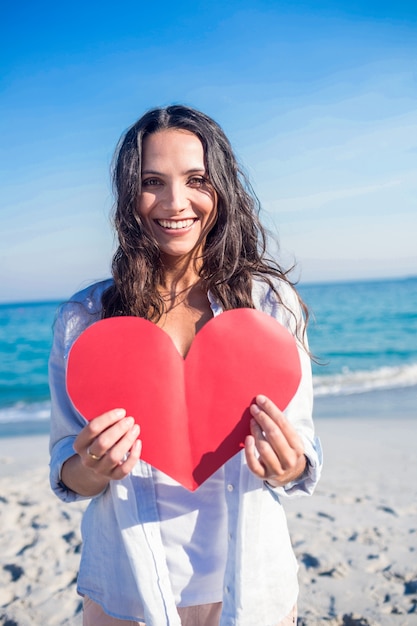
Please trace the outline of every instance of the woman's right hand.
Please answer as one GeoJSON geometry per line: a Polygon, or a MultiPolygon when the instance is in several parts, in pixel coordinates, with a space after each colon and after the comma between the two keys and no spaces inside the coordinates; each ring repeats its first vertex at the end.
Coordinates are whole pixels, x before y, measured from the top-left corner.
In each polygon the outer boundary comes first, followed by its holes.
{"type": "Polygon", "coordinates": [[[91,496],[101,492],[111,480],[120,480],[130,473],[140,457],[141,449],[141,441],[137,439],[140,429],[132,417],[126,417],[125,409],[115,409],[105,413],[90,421],[79,433],[74,443],[74,449],[77,454],[66,461],[62,469],[62,480],[66,486],[81,495],[91,496]]]}

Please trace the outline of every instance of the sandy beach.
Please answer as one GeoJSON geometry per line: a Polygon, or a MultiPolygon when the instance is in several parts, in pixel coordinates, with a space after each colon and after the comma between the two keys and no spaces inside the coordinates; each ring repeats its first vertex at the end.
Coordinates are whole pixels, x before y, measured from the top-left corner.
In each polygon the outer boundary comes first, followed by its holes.
{"type": "MultiPolygon", "coordinates": [[[[393,625],[417,625],[417,460],[416,449],[417,419],[365,419],[356,418],[316,418],[317,433],[321,438],[325,454],[325,466],[322,479],[313,497],[285,501],[291,535],[300,566],[299,626],[330,625],[338,626],[393,625]]],[[[64,505],[49,491],[47,436],[0,438],[0,624],[4,626],[79,626],[81,622],[81,602],[74,589],[80,555],[81,542],[79,529],[84,503],[64,505]]]]}

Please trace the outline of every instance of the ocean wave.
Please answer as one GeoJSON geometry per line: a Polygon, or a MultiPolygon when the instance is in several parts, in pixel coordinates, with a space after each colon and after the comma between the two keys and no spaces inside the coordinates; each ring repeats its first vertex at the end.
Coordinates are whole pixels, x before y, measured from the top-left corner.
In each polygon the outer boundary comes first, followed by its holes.
{"type": "Polygon", "coordinates": [[[313,377],[314,393],[315,397],[333,395],[351,395],[376,390],[387,390],[408,387],[417,385],[417,364],[411,364],[399,366],[385,366],[377,369],[366,371],[362,370],[352,371],[346,368],[342,373],[313,377]]]}
{"type": "MultiPolygon", "coordinates": [[[[408,387],[417,386],[417,363],[408,365],[384,367],[368,371],[362,370],[351,371],[347,368],[341,373],[327,375],[313,376],[314,395],[317,397],[360,394],[369,391],[387,390],[408,387]]],[[[50,401],[28,402],[21,401],[9,406],[0,407],[0,423],[16,423],[30,420],[40,422],[49,419],[51,407],[50,401]]]]}
{"type": "Polygon", "coordinates": [[[0,423],[6,423],[28,421],[40,421],[49,419],[51,406],[49,401],[35,402],[31,403],[21,401],[23,402],[16,402],[15,404],[0,408],[0,423]]]}

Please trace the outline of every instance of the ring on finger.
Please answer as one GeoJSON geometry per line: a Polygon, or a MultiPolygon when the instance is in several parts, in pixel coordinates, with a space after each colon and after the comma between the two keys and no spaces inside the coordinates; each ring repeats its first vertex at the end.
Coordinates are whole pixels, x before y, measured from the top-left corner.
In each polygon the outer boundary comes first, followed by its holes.
{"type": "Polygon", "coordinates": [[[90,458],[96,461],[102,460],[100,459],[103,457],[95,455],[93,452],[92,453],[90,447],[87,448],[87,453],[90,458]]]}

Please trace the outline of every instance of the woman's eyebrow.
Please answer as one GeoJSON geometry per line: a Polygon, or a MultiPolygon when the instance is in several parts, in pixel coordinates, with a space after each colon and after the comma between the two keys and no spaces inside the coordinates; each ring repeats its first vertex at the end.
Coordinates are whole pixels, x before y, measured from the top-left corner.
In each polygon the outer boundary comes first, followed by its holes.
{"type": "MultiPolygon", "coordinates": [[[[196,167],[188,170],[182,173],[183,175],[187,175],[195,173],[205,173],[205,170],[206,171],[204,167],[196,167]]],[[[163,176],[166,175],[162,172],[156,170],[148,169],[143,169],[142,171],[142,175],[154,175],[163,176]]]]}

